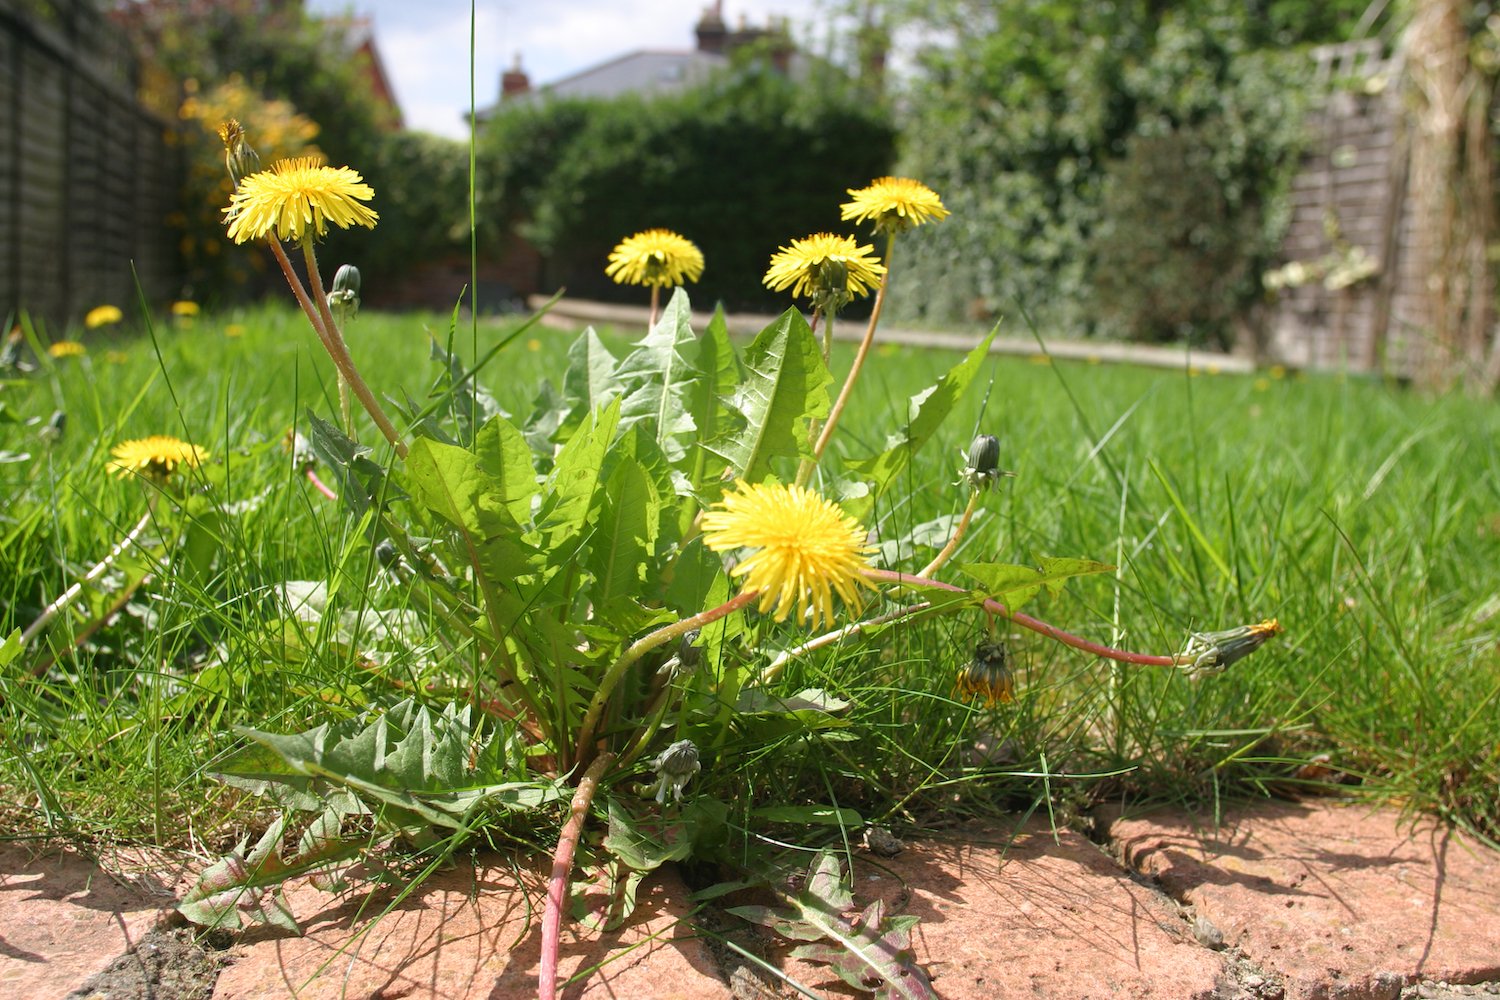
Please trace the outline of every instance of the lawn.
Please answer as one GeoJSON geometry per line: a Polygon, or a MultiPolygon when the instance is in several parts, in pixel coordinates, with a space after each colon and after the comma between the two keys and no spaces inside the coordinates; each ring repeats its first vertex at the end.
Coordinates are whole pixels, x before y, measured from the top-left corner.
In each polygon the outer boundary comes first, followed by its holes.
{"type": "MultiPolygon", "coordinates": [[[[1010,478],[986,496],[943,579],[965,584],[959,565],[1076,556],[1119,567],[1038,597],[1026,610],[1087,638],[1153,653],[1177,653],[1192,633],[1277,618],[1286,632],[1220,674],[1112,664],[998,622],[996,636],[1008,644],[1015,698],[989,706],[957,696],[954,683],[991,627],[981,612],[920,618],[790,660],[767,684],[778,695],[817,689],[846,704],[828,727],[793,725],[780,716],[743,724],[704,761],[692,787],[728,804],[733,830],[763,830],[785,818],[860,817],[911,829],[998,809],[1040,809],[1067,823],[1106,800],[1175,799],[1202,805],[1250,795],[1375,794],[1494,836],[1500,832],[1500,585],[1500,413],[1491,402],[1424,396],[1370,380],[1272,371],[1246,376],[989,358],[957,410],[865,518],[885,566],[926,564],[968,499],[957,483],[974,433],[996,434],[1010,478]]],[[[364,523],[300,475],[282,441],[307,410],[338,421],[334,375],[300,313],[272,307],[161,324],[151,336],[93,337],[85,357],[46,359],[28,376],[8,371],[1,398],[0,637],[22,629],[124,537],[154,502],[139,483],[107,474],[110,449],[121,440],[165,433],[199,443],[212,454],[185,497],[189,527],[150,564],[132,549],[0,675],[0,775],[10,836],[49,834],[216,849],[266,825],[263,802],[210,777],[216,763],[245,743],[233,726],[290,734],[411,695],[437,706],[469,697],[470,654],[441,617],[383,570],[364,523]],[[41,433],[55,410],[68,417],[60,438],[41,433]],[[309,592],[319,615],[287,614],[309,592]]],[[[878,346],[814,486],[838,494],[841,455],[871,455],[907,422],[908,401],[960,361],[954,353],[878,346]]],[[[346,334],[376,394],[423,399],[433,376],[428,335],[448,341],[448,317],[361,314],[346,334]]],[[[512,338],[478,376],[503,409],[524,423],[543,381],[561,387],[575,333],[532,327],[512,338]]],[[[520,319],[459,327],[454,350],[469,359],[511,336],[520,319]]],[[[796,641],[786,624],[733,653],[753,672],[796,641]]],[[[621,357],[642,331],[603,331],[603,343],[621,357]]],[[[394,460],[368,423],[356,421],[376,463],[394,460]]],[[[850,353],[838,349],[831,370],[846,371],[850,353]]],[[[554,833],[529,834],[549,850],[554,833]]]]}

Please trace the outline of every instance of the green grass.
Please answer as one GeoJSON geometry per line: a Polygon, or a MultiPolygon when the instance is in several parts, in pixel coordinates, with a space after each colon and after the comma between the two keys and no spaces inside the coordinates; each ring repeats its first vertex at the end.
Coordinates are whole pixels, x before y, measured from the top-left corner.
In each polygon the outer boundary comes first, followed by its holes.
{"type": "MultiPolygon", "coordinates": [[[[1028,610],[1086,636],[1157,654],[1180,650],[1187,630],[1217,629],[1277,616],[1287,633],[1224,674],[1195,680],[1164,668],[1115,668],[1024,632],[1011,639],[1018,698],[990,711],[954,699],[953,679],[987,629],[979,614],[920,622],[789,664],[777,688],[823,687],[854,703],[835,741],[764,729],[706,762],[702,782],[744,811],[758,805],[834,802],[901,823],[932,823],[955,813],[1038,806],[1061,816],[1108,797],[1220,804],[1226,797],[1356,790],[1436,812],[1493,836],[1500,828],[1500,454],[1493,403],[1423,396],[1355,378],[1206,375],[999,358],[871,521],[880,541],[899,547],[916,526],[962,510],[961,455],[976,428],[1000,436],[1004,466],[1019,473],[991,495],[944,578],[962,582],[956,564],[1078,555],[1119,565],[1118,574],[1082,579],[1028,610]]],[[[292,732],[423,686],[445,654],[423,641],[386,644],[326,627],[267,643],[283,580],[330,583],[329,617],[362,610],[380,573],[357,524],[294,473],[279,441],[302,410],[337,414],[333,376],[300,314],[273,309],[210,317],[121,343],[92,342],[88,359],[57,362],[0,391],[13,423],[0,424],[0,450],[32,456],[0,466],[0,633],[23,627],[116,543],[146,508],[141,488],[105,475],[109,448],[119,440],[165,432],[208,446],[217,462],[196,531],[113,621],[72,649],[85,615],[63,616],[48,635],[59,663],[34,679],[25,655],[0,674],[0,774],[13,835],[59,830],[88,837],[221,844],[258,822],[255,803],[205,777],[205,768],[237,743],[231,725],[292,732]],[[25,420],[45,421],[56,408],[69,414],[65,437],[49,446],[25,420]]],[[[833,445],[836,453],[869,455],[906,419],[907,400],[958,360],[949,353],[880,348],[833,445]]],[[[362,314],[348,335],[355,356],[377,393],[422,395],[430,379],[424,328],[445,339],[448,318],[362,314]]],[[[511,415],[523,420],[542,380],[560,381],[571,333],[537,329],[511,343],[481,378],[511,415]]],[[[517,324],[482,324],[481,351],[517,324]]]]}

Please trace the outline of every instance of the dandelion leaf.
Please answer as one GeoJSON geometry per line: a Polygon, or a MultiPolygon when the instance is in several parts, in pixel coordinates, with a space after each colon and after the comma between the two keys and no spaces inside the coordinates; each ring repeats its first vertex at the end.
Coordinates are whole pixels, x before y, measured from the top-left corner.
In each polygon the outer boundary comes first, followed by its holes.
{"type": "Polygon", "coordinates": [[[877,495],[884,493],[908,466],[915,453],[935,435],[943,422],[970,388],[988,354],[990,345],[996,333],[997,328],[992,330],[964,358],[933,385],[910,398],[906,423],[901,431],[888,437],[884,450],[870,458],[847,461],[848,467],[864,476],[873,483],[877,495]]]}
{"type": "Polygon", "coordinates": [[[799,312],[791,308],[757,336],[742,358],[746,376],[730,399],[730,408],[737,416],[738,427],[728,430],[711,448],[726,460],[737,476],[751,483],[761,482],[772,470],[772,461],[778,458],[798,459],[811,456],[812,444],[809,434],[809,421],[827,416],[830,405],[828,389],[833,379],[822,359],[818,341],[799,312]]]}
{"type": "Polygon", "coordinates": [[[977,582],[986,596],[1003,604],[1013,612],[1037,596],[1045,588],[1051,595],[1056,595],[1068,579],[1080,576],[1114,572],[1115,566],[1087,559],[1043,557],[1040,568],[1012,564],[990,563],[958,564],[956,568],[977,582]]]}
{"type": "Polygon", "coordinates": [[[639,423],[649,428],[660,448],[670,461],[679,462],[687,453],[681,439],[696,428],[689,408],[689,391],[695,372],[685,353],[695,340],[690,324],[691,316],[687,293],[679,287],[673,294],[659,320],[619,365],[615,374],[624,394],[621,406],[621,430],[639,423]]]}

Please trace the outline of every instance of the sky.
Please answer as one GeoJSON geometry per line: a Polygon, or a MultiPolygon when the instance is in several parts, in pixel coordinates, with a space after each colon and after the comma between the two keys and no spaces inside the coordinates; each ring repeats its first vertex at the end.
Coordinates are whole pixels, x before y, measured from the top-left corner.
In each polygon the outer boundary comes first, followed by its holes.
{"type": "MultiPolygon", "coordinates": [[[[518,53],[534,87],[545,84],[637,49],[690,49],[696,45],[693,29],[710,0],[475,0],[475,101],[481,109],[497,101],[500,75],[518,53]]],[[[469,95],[470,0],[307,0],[306,9],[315,14],[353,13],[372,17],[380,54],[399,101],[407,127],[456,138],[465,138],[469,95]]],[[[769,16],[789,18],[794,38],[801,38],[823,9],[819,0],[721,0],[725,22],[734,27],[743,15],[753,25],[764,25],[769,16]]]]}

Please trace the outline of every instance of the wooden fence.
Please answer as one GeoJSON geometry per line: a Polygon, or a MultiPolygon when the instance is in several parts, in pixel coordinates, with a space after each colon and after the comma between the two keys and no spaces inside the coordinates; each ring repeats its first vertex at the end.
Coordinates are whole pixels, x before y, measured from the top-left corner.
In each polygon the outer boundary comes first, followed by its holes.
{"type": "Polygon", "coordinates": [[[1315,49],[1318,103],[1308,122],[1310,142],[1292,188],[1292,216],[1281,254],[1286,262],[1268,282],[1279,295],[1271,319],[1266,355],[1271,359],[1298,366],[1368,372],[1405,377],[1419,369],[1428,348],[1419,249],[1408,196],[1410,158],[1401,97],[1404,70],[1400,45],[1390,54],[1377,39],[1315,49]]]}
{"type": "Polygon", "coordinates": [[[136,99],[136,63],[122,34],[87,0],[0,0],[0,318],[21,308],[53,327],[53,337],[95,305],[112,302],[129,312],[137,299],[136,278],[150,301],[161,301],[181,292],[175,240],[165,219],[177,206],[181,177],[180,159],[168,142],[169,125],[140,107],[136,99]]]}

